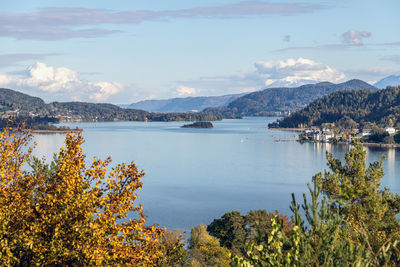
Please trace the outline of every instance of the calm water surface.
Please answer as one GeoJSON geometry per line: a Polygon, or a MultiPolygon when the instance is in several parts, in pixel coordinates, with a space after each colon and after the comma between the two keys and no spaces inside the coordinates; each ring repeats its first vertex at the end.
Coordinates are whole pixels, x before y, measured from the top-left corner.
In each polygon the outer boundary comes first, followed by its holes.
{"type": "MultiPolygon", "coordinates": [[[[265,209],[270,212],[276,210],[285,214],[290,214],[289,206],[292,192],[300,199],[302,193],[307,190],[306,185],[314,174],[326,169],[325,152],[329,151],[341,159],[348,150],[348,146],[323,144],[301,144],[295,141],[294,132],[267,130],[267,124],[276,119],[272,118],[257,117],[240,120],[225,120],[213,123],[214,129],[182,129],[183,122],[113,122],[91,123],[72,123],[62,124],[74,128],[83,128],[85,141],[83,148],[90,160],[94,156],[104,159],[110,155],[115,163],[135,161],[139,168],[145,170],[144,185],[140,193],[140,200],[150,223],[157,223],[170,229],[179,228],[185,230],[202,223],[209,224],[214,218],[218,218],[228,211],[238,210],[244,213],[252,209],[265,209]]],[[[385,155],[386,159],[384,166],[385,176],[382,183],[394,192],[400,192],[400,150],[391,148],[367,148],[368,162],[380,160],[381,155],[385,155]]],[[[37,143],[36,155],[50,159],[63,143],[65,135],[59,134],[34,136],[37,143]]]]}

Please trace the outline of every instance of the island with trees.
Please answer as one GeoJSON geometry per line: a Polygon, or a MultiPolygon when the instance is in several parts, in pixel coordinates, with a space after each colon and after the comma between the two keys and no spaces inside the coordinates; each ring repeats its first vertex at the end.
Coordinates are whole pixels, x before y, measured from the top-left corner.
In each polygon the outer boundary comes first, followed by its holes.
{"type": "Polygon", "coordinates": [[[191,124],[186,124],[180,127],[183,128],[213,128],[213,124],[211,122],[207,121],[197,121],[199,122],[195,122],[191,124]]]}

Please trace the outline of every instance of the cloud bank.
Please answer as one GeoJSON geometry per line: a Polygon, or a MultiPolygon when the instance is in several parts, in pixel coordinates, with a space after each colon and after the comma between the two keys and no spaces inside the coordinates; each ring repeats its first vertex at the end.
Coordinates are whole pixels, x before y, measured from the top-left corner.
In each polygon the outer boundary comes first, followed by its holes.
{"type": "Polygon", "coordinates": [[[0,75],[0,87],[6,87],[24,92],[34,96],[38,96],[47,101],[79,101],[125,103],[148,99],[161,99],[177,97],[221,95],[254,91],[272,87],[295,87],[306,84],[328,81],[336,83],[344,81],[346,77],[344,73],[323,63],[304,58],[290,58],[283,60],[272,60],[255,62],[253,71],[226,76],[202,77],[196,80],[184,81],[178,81],[160,88],[141,88],[131,85],[125,86],[118,82],[96,81],[87,81],[81,78],[80,72],[64,67],[57,67],[49,66],[44,63],[38,62],[28,67],[22,74],[18,71],[18,75],[0,75]]]}
{"type": "Polygon", "coordinates": [[[176,90],[176,94],[180,97],[182,97],[194,95],[197,93],[197,90],[194,88],[181,85],[179,86],[178,86],[176,90]]]}
{"type": "Polygon", "coordinates": [[[5,36],[20,39],[53,40],[58,40],[74,38],[90,38],[112,34],[119,31],[98,27],[99,25],[128,24],[138,24],[145,21],[166,21],[179,18],[233,18],[253,16],[274,15],[280,15],[284,16],[308,13],[327,8],[327,6],[319,4],[295,3],[273,3],[257,1],[245,1],[237,3],[224,5],[183,9],[158,11],[148,10],[132,10],[117,12],[112,10],[102,9],[78,8],[41,8],[38,12],[24,13],[0,13],[0,36],[5,36]]]}
{"type": "Polygon", "coordinates": [[[183,84],[188,87],[196,88],[196,95],[219,95],[254,91],[266,88],[277,87],[296,87],[301,85],[326,81],[337,83],[344,81],[347,77],[344,73],[325,64],[308,59],[302,58],[291,58],[284,60],[279,60],[259,61],[254,64],[255,69],[251,72],[225,76],[203,77],[197,80],[187,81],[177,81],[178,84],[183,84]]]}
{"type": "Polygon", "coordinates": [[[19,77],[10,75],[0,75],[0,86],[18,90],[38,96],[42,97],[48,101],[52,101],[56,100],[61,101],[93,101],[97,102],[106,101],[109,97],[118,93],[123,90],[122,84],[115,82],[90,82],[81,79],[79,73],[66,67],[61,67],[57,68],[50,66],[48,66],[44,63],[38,62],[28,67],[23,77],[19,77]]]}
{"type": "Polygon", "coordinates": [[[290,59],[278,61],[260,61],[255,63],[257,73],[267,87],[286,86],[297,86],[309,83],[314,83],[322,81],[341,82],[346,76],[341,72],[326,65],[309,59],[301,58],[294,59],[290,57],[290,59]]]}

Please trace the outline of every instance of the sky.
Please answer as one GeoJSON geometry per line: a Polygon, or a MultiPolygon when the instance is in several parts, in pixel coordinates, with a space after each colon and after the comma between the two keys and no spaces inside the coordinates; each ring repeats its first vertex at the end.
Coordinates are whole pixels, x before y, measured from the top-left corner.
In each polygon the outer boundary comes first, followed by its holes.
{"type": "Polygon", "coordinates": [[[270,87],[293,86],[324,81],[337,83],[356,78],[372,83],[389,75],[400,74],[400,0],[360,0],[294,1],[290,0],[274,1],[198,0],[106,0],[89,1],[21,0],[2,0],[0,7],[0,87],[9,88],[43,98],[46,102],[57,101],[81,101],[126,104],[149,99],[163,99],[177,97],[223,95],[254,91],[270,87]]]}

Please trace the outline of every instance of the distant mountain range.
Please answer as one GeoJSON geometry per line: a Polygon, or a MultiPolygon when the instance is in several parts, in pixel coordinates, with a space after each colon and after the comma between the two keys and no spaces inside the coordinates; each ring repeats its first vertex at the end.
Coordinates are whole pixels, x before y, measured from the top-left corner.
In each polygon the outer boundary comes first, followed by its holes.
{"type": "Polygon", "coordinates": [[[343,83],[335,84],[328,82],[323,82],[315,84],[302,85],[301,87],[289,88],[284,87],[278,88],[270,88],[260,91],[250,93],[240,97],[229,103],[227,107],[209,108],[202,111],[206,113],[221,114],[224,116],[230,116],[234,115],[239,116],[259,116],[284,115],[302,108],[316,99],[327,95],[333,92],[341,90],[368,90],[375,91],[379,89],[361,80],[354,79],[343,83]]]}
{"type": "Polygon", "coordinates": [[[205,97],[196,97],[176,98],[160,100],[147,100],[134,103],[127,105],[120,105],[121,107],[139,109],[154,112],[177,112],[200,111],[210,114],[220,114],[225,117],[256,116],[283,115],[302,108],[314,100],[318,98],[339,90],[358,90],[362,89],[373,90],[377,90],[377,88],[367,83],[360,80],[351,80],[345,83],[335,84],[328,82],[323,82],[315,84],[308,84],[293,88],[289,87],[282,87],[270,88],[255,92],[250,93],[205,97]]]}
{"type": "Polygon", "coordinates": [[[324,123],[333,123],[337,126],[344,128],[353,128],[357,126],[370,126],[372,122],[381,127],[394,126],[398,127],[400,124],[400,87],[390,87],[386,89],[377,91],[364,90],[352,91],[339,91],[314,101],[304,108],[276,122],[269,125],[270,127],[289,128],[301,128],[309,126],[320,126],[324,123]]]}
{"type": "Polygon", "coordinates": [[[26,116],[30,117],[45,116],[64,120],[79,121],[144,121],[217,120],[223,118],[234,118],[244,116],[254,116],[285,115],[303,108],[316,99],[341,90],[363,90],[377,91],[376,87],[360,80],[352,80],[338,84],[326,82],[304,85],[293,88],[282,87],[272,88],[246,94],[227,95],[214,97],[195,97],[142,101],[131,105],[125,109],[113,104],[76,102],[55,102],[47,104],[41,99],[9,89],[0,89],[0,117],[4,118],[8,116],[26,116]],[[200,113],[186,112],[194,110],[203,111],[200,113]],[[141,110],[146,109],[153,112],[141,110]]]}
{"type": "Polygon", "coordinates": [[[389,76],[384,78],[375,83],[374,86],[380,89],[383,89],[387,87],[388,86],[399,86],[400,84],[400,75],[391,75],[389,76]]]}
{"type": "Polygon", "coordinates": [[[200,111],[206,108],[211,107],[222,107],[226,106],[231,102],[237,98],[245,94],[230,94],[232,95],[214,96],[191,97],[181,98],[176,98],[160,100],[146,100],[130,104],[131,105],[120,105],[121,107],[145,110],[151,112],[181,112],[200,111]]]}

